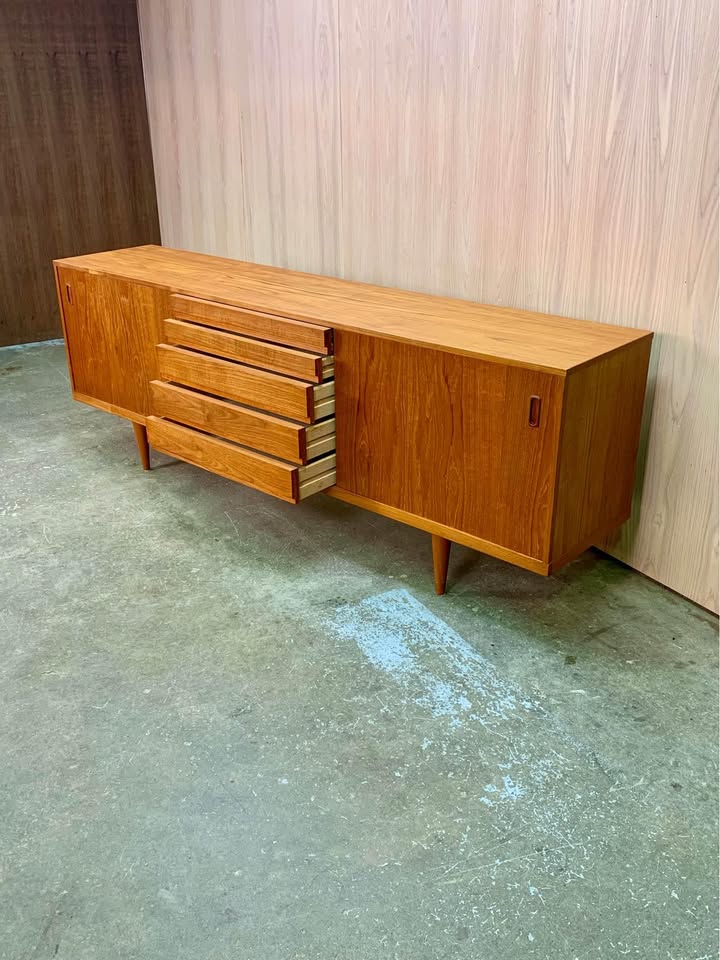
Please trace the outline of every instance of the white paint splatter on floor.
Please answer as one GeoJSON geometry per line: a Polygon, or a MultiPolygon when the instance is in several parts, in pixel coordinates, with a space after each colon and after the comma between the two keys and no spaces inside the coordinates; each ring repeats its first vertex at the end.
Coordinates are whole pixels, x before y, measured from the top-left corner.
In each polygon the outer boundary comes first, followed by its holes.
{"type": "Polygon", "coordinates": [[[563,849],[579,848],[581,859],[588,858],[588,844],[584,834],[585,822],[591,815],[589,805],[612,802],[593,786],[582,794],[567,789],[573,774],[591,764],[592,753],[558,725],[543,707],[498,673],[494,665],[406,590],[397,589],[338,608],[331,627],[339,638],[354,642],[371,664],[391,678],[403,692],[403,700],[428,711],[434,719],[447,724],[443,735],[423,738],[419,744],[422,754],[437,752],[446,758],[462,738],[462,753],[469,758],[475,755],[494,778],[474,786],[476,800],[503,820],[505,808],[514,821],[563,849]]]}
{"type": "Polygon", "coordinates": [[[342,638],[354,641],[372,664],[390,675],[408,691],[414,691],[415,702],[428,708],[434,717],[447,717],[454,728],[469,719],[494,730],[513,714],[537,711],[539,706],[521,695],[512,684],[502,679],[490,662],[475,651],[467,642],[404,589],[396,589],[364,600],[357,604],[341,608],[334,622],[335,631],[342,638]],[[436,666],[430,664],[435,658],[436,666]]]}
{"type": "MultiPolygon", "coordinates": [[[[662,809],[651,810],[637,790],[643,778],[634,782],[581,740],[535,697],[526,696],[518,685],[500,675],[494,664],[403,588],[337,607],[328,627],[331,635],[355,646],[385,680],[379,693],[376,678],[359,679],[351,701],[368,712],[367,723],[373,727],[378,702],[386,722],[402,725],[401,743],[407,744],[417,732],[417,755],[407,754],[395,777],[446,778],[457,784],[456,804],[452,808],[452,830],[442,830],[446,866],[435,877],[435,897],[442,903],[453,899],[468,925],[491,924],[498,937],[506,925],[517,925],[531,945],[537,936],[525,926],[577,883],[598,889],[606,860],[621,858],[627,821],[646,824],[641,838],[651,851],[662,834],[662,809]],[[512,911],[494,895],[502,886],[516,904],[512,911]]],[[[495,633],[496,625],[478,616],[475,642],[480,649],[495,633]]],[[[678,874],[674,862],[665,868],[678,874]]],[[[418,844],[426,851],[425,837],[418,844]]]]}

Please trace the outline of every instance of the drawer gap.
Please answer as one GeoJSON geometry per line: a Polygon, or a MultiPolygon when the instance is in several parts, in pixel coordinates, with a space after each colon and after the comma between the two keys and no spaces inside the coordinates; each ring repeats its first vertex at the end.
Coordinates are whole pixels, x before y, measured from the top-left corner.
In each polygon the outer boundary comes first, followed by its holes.
{"type": "Polygon", "coordinates": [[[316,402],[314,411],[315,415],[315,419],[313,422],[323,421],[322,420],[335,414],[335,398],[333,397],[317,402],[316,402]]]}
{"type": "Polygon", "coordinates": [[[336,483],[336,470],[332,469],[324,473],[311,479],[299,483],[298,490],[298,498],[301,501],[312,495],[335,485],[336,483]]]}
{"type": "Polygon", "coordinates": [[[314,442],[332,433],[335,433],[336,422],[334,416],[323,420],[318,421],[306,427],[306,436],[309,443],[314,442]]]}
{"type": "Polygon", "coordinates": [[[306,481],[318,476],[323,473],[329,470],[334,470],[336,466],[336,456],[334,452],[315,460],[303,466],[298,467],[298,477],[301,484],[306,481]]]}
{"type": "Polygon", "coordinates": [[[314,386],[313,391],[315,403],[334,397],[335,391],[335,383],[333,379],[314,386]]]}
{"type": "Polygon", "coordinates": [[[314,441],[308,442],[306,437],[306,454],[308,463],[312,462],[319,457],[328,453],[334,452],[336,447],[336,437],[335,433],[331,433],[314,441]]]}

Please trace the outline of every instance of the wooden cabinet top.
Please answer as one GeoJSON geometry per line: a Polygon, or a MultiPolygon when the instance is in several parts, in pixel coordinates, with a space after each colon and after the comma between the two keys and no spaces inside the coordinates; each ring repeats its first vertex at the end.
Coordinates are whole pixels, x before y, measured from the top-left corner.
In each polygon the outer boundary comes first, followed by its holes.
{"type": "Polygon", "coordinates": [[[151,245],[57,260],[55,264],[169,288],[179,293],[297,319],[330,325],[337,329],[378,336],[506,364],[563,375],[638,340],[653,337],[648,331],[513,309],[371,285],[151,245]]]}

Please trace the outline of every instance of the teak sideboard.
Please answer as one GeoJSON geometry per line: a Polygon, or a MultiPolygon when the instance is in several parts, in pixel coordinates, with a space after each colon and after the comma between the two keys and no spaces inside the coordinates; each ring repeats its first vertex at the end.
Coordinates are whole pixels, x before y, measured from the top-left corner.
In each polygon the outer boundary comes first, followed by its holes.
{"type": "Polygon", "coordinates": [[[150,469],[149,447],[295,504],[320,491],[431,533],[436,590],[444,593],[451,540],[546,576],[613,532],[629,517],[652,335],[646,331],[527,312],[334,279],[150,245],[55,261],[55,271],[74,398],[132,420],[143,467],[150,469]]]}

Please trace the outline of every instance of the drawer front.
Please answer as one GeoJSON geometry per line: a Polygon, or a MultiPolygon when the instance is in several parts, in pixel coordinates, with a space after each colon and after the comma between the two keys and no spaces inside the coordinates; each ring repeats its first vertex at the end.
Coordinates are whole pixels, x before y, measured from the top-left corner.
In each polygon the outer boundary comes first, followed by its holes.
{"type": "Polygon", "coordinates": [[[147,422],[148,440],[153,447],[162,452],[230,479],[263,491],[290,502],[297,502],[297,467],[234,445],[228,442],[153,416],[147,422]]]}
{"type": "Polygon", "coordinates": [[[155,416],[178,422],[267,454],[300,464],[333,451],[335,447],[335,418],[312,426],[295,423],[188,389],[160,381],[153,381],[151,385],[152,410],[155,416]]]}
{"type": "Polygon", "coordinates": [[[151,383],[151,415],[148,426],[149,443],[165,453],[293,503],[335,484],[335,393],[332,329],[177,295],[171,298],[172,316],[161,323],[164,342],[157,345],[157,379],[151,383]]]}
{"type": "Polygon", "coordinates": [[[314,387],[310,384],[262,371],[256,368],[209,356],[174,346],[158,345],[158,378],[199,389],[270,412],[308,423],[315,419],[314,408],[314,387]]]}
{"type": "Polygon", "coordinates": [[[240,336],[197,324],[174,319],[166,319],[163,324],[164,339],[166,343],[190,348],[258,367],[281,374],[317,383],[332,378],[334,371],[332,358],[263,341],[240,336]]]}
{"type": "Polygon", "coordinates": [[[327,355],[332,353],[333,335],[332,328],[302,322],[181,295],[173,295],[171,299],[172,316],[176,319],[189,321],[300,349],[327,355]]]}
{"type": "Polygon", "coordinates": [[[296,503],[307,496],[333,485],[335,480],[335,455],[331,454],[303,467],[292,465],[170,421],[151,416],[147,422],[148,440],[154,448],[171,456],[292,503],[296,503]]]}

